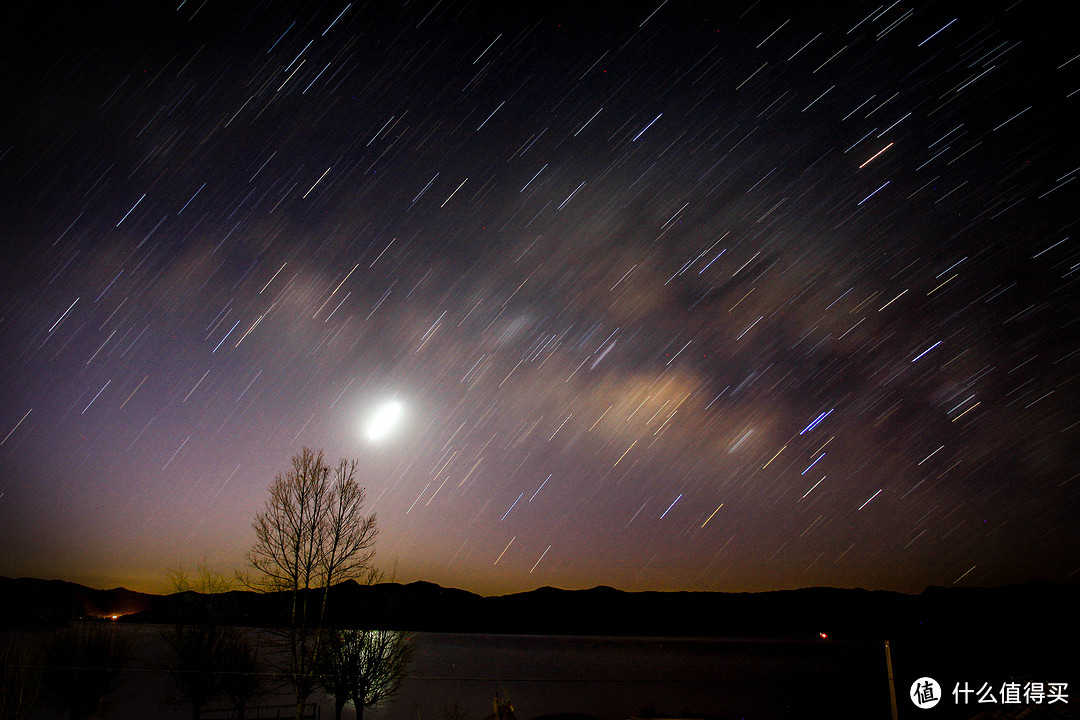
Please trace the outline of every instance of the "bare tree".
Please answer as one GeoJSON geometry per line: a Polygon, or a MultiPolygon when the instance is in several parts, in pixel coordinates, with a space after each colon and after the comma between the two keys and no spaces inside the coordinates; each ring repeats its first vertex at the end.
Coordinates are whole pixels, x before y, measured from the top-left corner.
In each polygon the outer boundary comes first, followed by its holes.
{"type": "Polygon", "coordinates": [[[204,707],[216,701],[225,699],[243,719],[248,702],[258,695],[261,685],[256,649],[244,632],[237,628],[222,626],[204,596],[227,592],[231,587],[231,582],[204,561],[196,565],[195,578],[190,577],[183,567],[169,571],[169,582],[178,597],[178,616],[174,625],[163,629],[160,633],[170,648],[169,671],[172,684],[169,700],[171,704],[190,710],[193,720],[199,720],[204,707]]]}
{"type": "Polygon", "coordinates": [[[171,685],[167,700],[171,705],[190,710],[193,720],[199,720],[203,708],[221,695],[222,662],[224,649],[222,629],[214,622],[197,593],[205,594],[227,591],[230,583],[225,577],[211,568],[204,560],[196,566],[196,575],[193,580],[183,566],[168,571],[168,582],[178,602],[176,624],[161,629],[161,635],[170,648],[168,669],[171,685]]]}
{"type": "Polygon", "coordinates": [[[320,661],[320,683],[326,692],[335,697],[335,720],[340,720],[344,706],[350,701],[354,704],[357,720],[362,720],[365,709],[373,707],[396,694],[407,674],[413,653],[411,633],[385,630],[331,630],[326,632],[325,651],[320,661]]]}
{"type": "Polygon", "coordinates": [[[204,707],[218,698],[221,693],[221,686],[223,650],[222,634],[216,626],[201,624],[177,624],[161,633],[170,647],[169,674],[172,686],[168,700],[170,704],[189,710],[193,720],[199,720],[204,707]]]}
{"type": "Polygon", "coordinates": [[[242,578],[246,584],[265,590],[291,593],[291,607],[285,639],[288,658],[284,673],[296,694],[296,719],[300,720],[306,701],[315,687],[317,666],[322,649],[322,630],[330,587],[345,580],[362,576],[371,565],[377,529],[375,514],[363,515],[365,491],[356,481],[357,462],[341,459],[333,475],[322,454],[306,447],[291,459],[292,468],[274,479],[263,511],[252,521],[256,539],[246,558],[255,575],[242,578]]]}
{"type": "Polygon", "coordinates": [[[179,593],[190,591],[206,594],[224,593],[234,588],[229,578],[214,569],[205,558],[196,565],[194,579],[190,576],[182,563],[178,568],[169,570],[167,574],[167,580],[172,593],[179,593]]]}

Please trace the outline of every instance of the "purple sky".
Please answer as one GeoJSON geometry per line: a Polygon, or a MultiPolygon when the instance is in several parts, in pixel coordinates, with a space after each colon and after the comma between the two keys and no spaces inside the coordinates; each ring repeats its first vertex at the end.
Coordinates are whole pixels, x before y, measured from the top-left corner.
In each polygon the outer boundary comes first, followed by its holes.
{"type": "Polygon", "coordinates": [[[591,15],[582,2],[541,14],[493,13],[474,3],[228,3],[191,0],[167,7],[128,1],[9,15],[0,85],[0,228],[0,572],[161,591],[167,568],[205,560],[225,572],[240,566],[270,481],[304,445],[358,460],[379,527],[378,562],[402,581],[422,579],[485,593],[607,584],[627,589],[763,590],[826,584],[919,591],[926,586],[1076,579],[1080,564],[1077,376],[1080,365],[1076,115],[1080,49],[1064,18],[1029,3],[854,4],[659,2],[591,15]],[[390,400],[402,413],[384,439],[366,438],[364,424],[390,400]]]}

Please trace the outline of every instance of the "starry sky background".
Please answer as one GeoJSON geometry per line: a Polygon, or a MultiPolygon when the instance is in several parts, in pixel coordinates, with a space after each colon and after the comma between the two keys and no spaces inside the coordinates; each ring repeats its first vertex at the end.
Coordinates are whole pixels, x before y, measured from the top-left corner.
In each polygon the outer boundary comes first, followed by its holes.
{"type": "Polygon", "coordinates": [[[654,2],[605,11],[582,2],[536,13],[471,3],[118,2],[24,10],[5,20],[0,125],[0,572],[161,591],[167,568],[204,560],[224,571],[239,566],[271,480],[304,445],[357,460],[379,523],[378,561],[403,581],[422,579],[485,593],[605,584],[632,590],[762,590],[820,585],[920,591],[927,586],[1076,580],[1080,567],[1077,374],[1080,367],[1077,113],[1080,45],[1047,3],[925,3],[654,2]],[[368,417],[390,399],[404,408],[392,434],[376,442],[363,436],[368,417]]]}

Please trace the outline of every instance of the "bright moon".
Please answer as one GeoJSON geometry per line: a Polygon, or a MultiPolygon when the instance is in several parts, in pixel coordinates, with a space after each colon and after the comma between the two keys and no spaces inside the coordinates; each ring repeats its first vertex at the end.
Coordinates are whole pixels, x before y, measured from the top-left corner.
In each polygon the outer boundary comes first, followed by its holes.
{"type": "Polygon", "coordinates": [[[382,440],[390,434],[402,413],[402,405],[395,401],[391,401],[379,408],[371,417],[366,426],[365,434],[369,440],[376,441],[382,440]]]}

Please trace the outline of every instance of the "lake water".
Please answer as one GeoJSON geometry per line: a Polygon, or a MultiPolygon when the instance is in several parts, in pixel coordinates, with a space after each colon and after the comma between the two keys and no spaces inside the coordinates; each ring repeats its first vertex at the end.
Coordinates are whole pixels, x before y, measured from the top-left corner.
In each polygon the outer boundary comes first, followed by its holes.
{"type": "MultiPolygon", "coordinates": [[[[400,694],[384,706],[364,714],[373,720],[446,720],[455,706],[463,720],[480,720],[490,714],[496,692],[509,693],[520,720],[556,713],[586,713],[600,720],[622,720],[634,716],[705,716],[767,720],[786,718],[886,718],[890,717],[884,648],[881,643],[846,643],[823,640],[800,642],[665,638],[612,638],[418,633],[413,636],[416,650],[412,671],[400,694]]],[[[162,703],[170,688],[166,669],[167,651],[156,626],[120,626],[135,639],[132,658],[123,673],[121,685],[104,718],[183,718],[191,715],[162,703]]],[[[311,699],[322,704],[322,718],[333,718],[333,700],[319,694],[311,699]]],[[[261,705],[290,702],[287,695],[265,697],[261,705]]],[[[34,716],[39,720],[63,717],[59,712],[44,711],[34,716]]],[[[223,719],[223,712],[207,716],[223,719]]]]}
{"type": "Polygon", "coordinates": [[[473,719],[488,715],[496,690],[508,689],[519,717],[525,720],[545,713],[588,713],[601,720],[621,720],[635,715],[711,715],[734,718],[889,717],[887,673],[883,644],[816,642],[781,642],[699,639],[554,637],[441,634],[418,634],[414,677],[407,680],[400,696],[376,716],[396,720],[414,719],[443,720],[445,708],[455,703],[473,719]]]}

